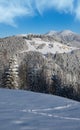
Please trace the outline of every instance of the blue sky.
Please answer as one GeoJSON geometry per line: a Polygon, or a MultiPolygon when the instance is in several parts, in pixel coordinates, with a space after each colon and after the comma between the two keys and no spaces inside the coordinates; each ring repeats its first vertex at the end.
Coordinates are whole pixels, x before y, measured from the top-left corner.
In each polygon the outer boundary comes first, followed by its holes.
{"type": "Polygon", "coordinates": [[[11,35],[21,34],[30,33],[38,33],[42,34],[47,32],[51,30],[55,30],[59,31],[69,29],[67,30],[71,30],[75,32],[80,33],[80,0],[0,0],[0,37],[5,37],[11,35]]]}

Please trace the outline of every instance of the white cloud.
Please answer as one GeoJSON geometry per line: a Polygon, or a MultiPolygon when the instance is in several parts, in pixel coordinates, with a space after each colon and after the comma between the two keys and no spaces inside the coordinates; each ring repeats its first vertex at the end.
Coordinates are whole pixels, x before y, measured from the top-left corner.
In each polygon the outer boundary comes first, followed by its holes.
{"type": "Polygon", "coordinates": [[[3,23],[8,24],[14,26],[16,25],[15,20],[16,17],[29,16],[33,16],[36,12],[36,8],[40,14],[43,14],[45,10],[52,9],[50,8],[57,10],[57,11],[67,13],[74,14],[77,19],[80,20],[80,0],[0,0],[0,23],[3,23]],[[75,6],[74,2],[78,3],[77,4],[77,6],[75,6]]]}
{"type": "Polygon", "coordinates": [[[76,15],[76,19],[80,21],[80,0],[78,0],[76,8],[74,11],[76,15]]]}
{"type": "Polygon", "coordinates": [[[40,0],[40,3],[39,0],[36,0],[36,4],[37,8],[41,14],[45,9],[52,8],[53,8],[59,11],[70,12],[72,12],[73,8],[73,4],[74,0],[40,0]]]}
{"type": "Polygon", "coordinates": [[[0,23],[4,23],[9,24],[15,26],[15,22],[14,21],[15,17],[20,17],[26,15],[32,15],[33,13],[33,9],[31,8],[31,4],[30,0],[27,0],[28,3],[26,3],[26,0],[24,0],[24,2],[21,1],[23,0],[16,0],[18,1],[14,0],[10,1],[12,0],[0,0],[0,23]]]}

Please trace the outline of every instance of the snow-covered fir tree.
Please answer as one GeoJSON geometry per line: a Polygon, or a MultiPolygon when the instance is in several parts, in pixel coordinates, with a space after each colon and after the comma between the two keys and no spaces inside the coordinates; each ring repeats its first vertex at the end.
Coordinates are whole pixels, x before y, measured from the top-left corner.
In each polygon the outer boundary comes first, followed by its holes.
{"type": "Polygon", "coordinates": [[[18,67],[18,62],[16,57],[15,56],[11,58],[10,57],[9,64],[9,69],[5,72],[6,76],[6,79],[5,86],[8,88],[18,89],[19,87],[19,80],[18,67]]]}

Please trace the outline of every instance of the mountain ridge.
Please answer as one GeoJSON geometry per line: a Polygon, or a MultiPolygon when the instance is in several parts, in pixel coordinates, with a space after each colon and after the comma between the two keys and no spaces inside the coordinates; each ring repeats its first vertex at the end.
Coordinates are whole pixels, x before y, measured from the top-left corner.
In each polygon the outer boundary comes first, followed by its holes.
{"type": "Polygon", "coordinates": [[[58,31],[52,30],[48,32],[47,35],[51,35],[58,34],[63,34],[67,35],[72,34],[78,34],[70,30],[66,30],[58,31]]]}

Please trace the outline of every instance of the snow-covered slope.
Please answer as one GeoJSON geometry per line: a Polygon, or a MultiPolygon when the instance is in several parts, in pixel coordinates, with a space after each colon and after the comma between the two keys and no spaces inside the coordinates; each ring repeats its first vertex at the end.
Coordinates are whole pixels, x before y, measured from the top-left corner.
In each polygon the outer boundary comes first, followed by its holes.
{"type": "Polygon", "coordinates": [[[0,130],[79,130],[80,128],[80,103],[78,102],[55,96],[48,95],[46,94],[34,93],[25,91],[13,90],[0,89],[0,130]]]}
{"type": "Polygon", "coordinates": [[[65,45],[61,44],[60,42],[54,41],[53,42],[49,41],[45,41],[40,38],[33,38],[30,40],[26,40],[26,44],[28,45],[28,49],[20,52],[21,53],[27,52],[30,51],[35,51],[39,52],[43,54],[52,53],[52,54],[59,53],[68,53],[72,51],[72,50],[76,50],[77,48],[76,47],[72,47],[65,45]]]}

